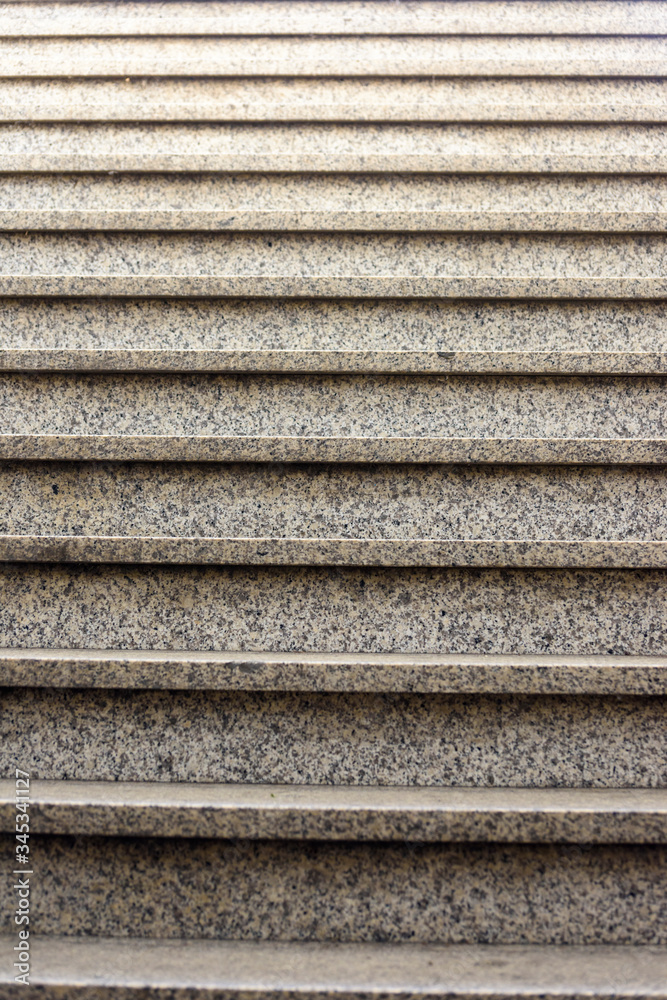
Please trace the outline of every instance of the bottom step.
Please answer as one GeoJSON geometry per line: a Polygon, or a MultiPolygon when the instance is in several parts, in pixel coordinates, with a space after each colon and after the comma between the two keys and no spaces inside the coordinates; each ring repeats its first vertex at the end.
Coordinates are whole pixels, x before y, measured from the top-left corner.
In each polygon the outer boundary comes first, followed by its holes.
{"type": "Polygon", "coordinates": [[[14,937],[0,940],[0,997],[52,1000],[148,1000],[153,997],[168,1000],[239,998],[335,998],[426,997],[466,1000],[594,1000],[600,998],[619,1000],[667,1000],[667,949],[644,947],[429,946],[404,945],[353,945],[74,938],[31,938],[29,985],[14,982],[14,937]]]}

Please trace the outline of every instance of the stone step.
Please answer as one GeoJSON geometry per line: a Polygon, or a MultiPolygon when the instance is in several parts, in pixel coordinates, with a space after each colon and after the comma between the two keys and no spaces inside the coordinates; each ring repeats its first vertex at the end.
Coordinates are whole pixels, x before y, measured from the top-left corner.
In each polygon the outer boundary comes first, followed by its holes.
{"type": "MultiPolygon", "coordinates": [[[[30,835],[110,836],[337,841],[342,840],[367,841],[549,843],[605,844],[618,843],[667,844],[667,789],[465,788],[278,785],[150,782],[30,781],[30,835]]],[[[0,832],[14,832],[16,816],[16,781],[3,778],[0,782],[0,832]]]]}
{"type": "Polygon", "coordinates": [[[372,36],[285,37],[171,36],[157,39],[149,37],[79,38],[64,37],[16,38],[0,37],[0,59],[5,77],[45,78],[62,76],[99,77],[101,70],[109,77],[171,76],[257,76],[260,67],[263,76],[304,77],[348,76],[359,77],[477,76],[524,77],[663,77],[667,60],[667,39],[659,36],[599,36],[592,38],[572,36],[442,36],[394,37],[380,34],[372,36]]]}
{"type": "Polygon", "coordinates": [[[661,569],[621,570],[564,569],[295,567],[243,566],[154,566],[0,563],[0,647],[240,650],[347,652],[470,653],[477,649],[489,654],[659,655],[666,649],[665,574],[661,569]]]}
{"type": "Polygon", "coordinates": [[[573,377],[478,375],[316,375],[297,371],[287,375],[138,374],[0,373],[0,459],[93,459],[225,461],[513,462],[663,463],[667,458],[667,410],[664,404],[664,379],[656,377],[573,377]]]}
{"type": "Polygon", "coordinates": [[[636,568],[667,568],[667,541],[640,540],[624,541],[537,540],[419,539],[384,539],[237,537],[72,535],[55,533],[39,535],[0,535],[0,560],[8,562],[58,562],[218,565],[433,567],[636,568]]]}
{"type": "MultiPolygon", "coordinates": [[[[667,352],[657,351],[460,351],[272,350],[238,350],[111,348],[89,349],[74,347],[54,348],[44,347],[0,348],[0,372],[56,373],[60,372],[197,373],[222,372],[308,374],[356,373],[379,374],[499,374],[612,375],[616,374],[657,375],[667,374],[667,352]]],[[[59,301],[53,311],[54,333],[58,333],[58,312],[76,315],[77,307],[73,302],[59,301]]],[[[27,319],[35,302],[20,300],[27,319]]],[[[192,316],[192,303],[170,303],[181,306],[192,316]]],[[[167,303],[152,303],[158,316],[167,303]]],[[[227,301],[215,304],[221,313],[226,311],[227,301]]],[[[284,303],[287,312],[292,304],[298,309],[306,303],[284,303]]],[[[36,340],[42,331],[38,328],[30,331],[36,340]]],[[[140,301],[132,304],[139,310],[147,304],[140,301]]],[[[98,302],[94,311],[104,312],[103,304],[98,302]]],[[[112,302],[111,306],[119,312],[120,302],[112,302]]],[[[69,334],[72,339],[77,331],[69,330],[69,334]]],[[[142,330],[137,330],[137,339],[141,339],[142,330]]]]}
{"type": "Polygon", "coordinates": [[[667,293],[667,245],[661,236],[456,235],[442,236],[275,234],[135,234],[131,233],[43,234],[0,234],[1,261],[0,294],[7,296],[165,296],[286,297],[503,298],[659,298],[667,293]]]}
{"type": "Polygon", "coordinates": [[[667,656],[618,656],[603,655],[573,656],[550,654],[523,655],[395,653],[350,653],[239,651],[52,649],[0,648],[0,683],[1,687],[170,690],[266,691],[476,694],[667,695],[667,656]]]}
{"type": "MultiPolygon", "coordinates": [[[[0,364],[5,368],[65,366],[183,370],[279,371],[283,372],[354,371],[368,375],[371,371],[442,372],[558,371],[587,374],[597,370],[636,373],[667,373],[667,308],[662,301],[531,302],[414,300],[354,301],[288,300],[186,300],[58,299],[43,301],[32,299],[0,299],[0,364]]],[[[10,392],[10,381],[3,380],[4,392],[10,392]]],[[[632,411],[627,406],[616,407],[627,415],[632,411]]],[[[634,396],[632,410],[642,406],[634,396]]]]}
{"type": "Polygon", "coordinates": [[[598,218],[602,221],[638,217],[660,225],[667,211],[667,178],[659,177],[495,176],[469,176],[297,175],[169,175],[134,174],[118,175],[6,175],[0,178],[0,218],[7,220],[13,215],[31,221],[81,218],[83,225],[89,219],[129,220],[154,219],[157,228],[165,218],[182,219],[184,229],[194,220],[233,229],[269,220],[278,228],[304,224],[307,219],[321,225],[376,221],[379,226],[400,222],[402,229],[448,221],[460,227],[470,215],[470,228],[488,223],[491,229],[503,218],[539,225],[541,220],[598,218]]]}
{"type": "Polygon", "coordinates": [[[232,5],[222,2],[209,2],[202,11],[193,2],[175,2],[154,11],[141,3],[78,3],[68,6],[51,2],[26,2],[6,4],[3,10],[3,33],[5,37],[163,35],[352,35],[493,34],[546,35],[658,35],[667,33],[667,5],[659,0],[624,2],[520,2],[502,6],[487,2],[438,3],[421,0],[407,7],[389,2],[359,3],[318,2],[317,7],[303,1],[287,5],[275,1],[259,3],[238,2],[232,5]]]}
{"type": "Polygon", "coordinates": [[[545,996],[559,1000],[666,1000],[667,952],[664,948],[620,946],[559,947],[555,946],[425,945],[252,942],[124,938],[31,937],[31,965],[29,986],[14,982],[10,970],[14,960],[15,937],[1,938],[0,984],[8,1000],[60,1000],[65,994],[73,1000],[96,1000],[102,987],[107,997],[128,1000],[162,1000],[167,994],[175,1000],[202,1000],[214,996],[270,1000],[288,993],[297,1000],[321,1000],[332,995],[350,1000],[370,1000],[379,994],[458,1000],[541,1000],[545,996]]]}
{"type": "MultiPolygon", "coordinates": [[[[312,841],[46,835],[30,835],[31,870],[30,935],[129,937],[359,943],[593,945],[665,945],[664,898],[665,846],[656,844],[551,844],[312,841]]],[[[16,937],[14,876],[3,884],[1,932],[16,937]]],[[[13,835],[2,835],[2,850],[10,857],[16,843],[13,835]]]]}
{"type": "MultiPolygon", "coordinates": [[[[500,681],[491,692],[477,689],[475,679],[459,686],[465,690],[445,693],[426,683],[424,691],[386,690],[379,691],[315,690],[302,680],[299,690],[286,690],[282,672],[261,689],[224,684],[226,673],[216,672],[214,681],[199,683],[198,661],[181,682],[182,690],[166,690],[174,673],[149,659],[150,676],[144,689],[128,687],[115,673],[101,665],[99,686],[88,690],[69,687],[69,679],[61,674],[60,687],[32,686],[30,670],[13,674],[24,686],[6,688],[2,698],[0,773],[13,776],[18,765],[34,779],[118,782],[200,782],[256,784],[463,787],[643,789],[667,789],[664,683],[657,691],[638,679],[629,694],[615,689],[613,678],[601,695],[589,692],[582,681],[579,690],[557,695],[549,691],[513,692],[500,681]]],[[[139,606],[118,614],[142,616],[143,608],[139,606]]],[[[156,631],[155,619],[147,621],[146,629],[156,631]]],[[[64,615],[63,601],[55,607],[64,615]]],[[[133,679],[141,675],[131,666],[133,679]]]]}
{"type": "Polygon", "coordinates": [[[513,174],[662,174],[667,163],[665,125],[535,125],[461,124],[444,125],[340,124],[219,124],[66,123],[60,124],[0,124],[2,173],[84,172],[195,173],[304,173],[513,174]]]}
{"type": "Polygon", "coordinates": [[[334,463],[372,464],[385,463],[530,464],[667,465],[667,439],[497,438],[375,437],[249,436],[84,435],[0,435],[0,460],[39,460],[114,461],[334,463]]]}
{"type": "Polygon", "coordinates": [[[547,466],[535,467],[405,465],[391,466],[245,464],[65,463],[9,462],[0,466],[0,492],[14,499],[0,518],[0,559],[11,561],[50,561],[318,565],[437,566],[667,567],[667,515],[662,501],[667,484],[667,471],[660,467],[547,466]]]}
{"type": "Polygon", "coordinates": [[[500,80],[407,80],[400,79],[271,81],[249,78],[231,81],[213,78],[205,83],[185,78],[106,80],[0,80],[0,122],[256,122],[277,123],[300,122],[402,122],[499,122],[664,123],[667,118],[663,81],[639,80],[539,80],[515,82],[500,80]]]}
{"type": "Polygon", "coordinates": [[[640,233],[667,233],[667,212],[569,212],[523,212],[355,211],[325,211],[177,210],[21,210],[0,212],[0,230],[67,231],[109,231],[238,232],[252,231],[269,232],[383,232],[402,233],[435,232],[479,232],[640,233]]]}

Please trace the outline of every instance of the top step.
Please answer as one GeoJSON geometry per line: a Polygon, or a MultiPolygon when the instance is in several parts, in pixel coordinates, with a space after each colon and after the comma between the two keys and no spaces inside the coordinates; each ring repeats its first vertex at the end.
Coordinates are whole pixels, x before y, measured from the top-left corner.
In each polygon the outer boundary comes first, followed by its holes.
{"type": "Polygon", "coordinates": [[[289,4],[274,2],[225,2],[121,3],[112,2],[54,3],[11,2],[0,4],[1,33],[6,37],[52,36],[187,35],[322,35],[333,34],[364,35],[478,34],[573,35],[658,35],[667,32],[667,3],[650,0],[598,0],[541,3],[531,2],[421,2],[404,3],[386,2],[293,2],[289,4]]]}

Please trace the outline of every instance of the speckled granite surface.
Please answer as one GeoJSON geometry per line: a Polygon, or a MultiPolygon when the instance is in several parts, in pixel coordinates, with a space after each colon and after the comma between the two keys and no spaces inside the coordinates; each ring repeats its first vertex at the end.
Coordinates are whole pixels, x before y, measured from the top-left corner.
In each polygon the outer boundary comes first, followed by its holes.
{"type": "Polygon", "coordinates": [[[475,125],[370,125],[350,124],[250,125],[89,123],[81,124],[0,125],[1,167],[14,171],[102,171],[117,170],[192,173],[197,171],[276,172],[331,172],[486,173],[661,173],[667,160],[667,133],[664,125],[475,125]]]}
{"type": "MultiPolygon", "coordinates": [[[[215,987],[227,996],[237,997],[252,992],[298,1000],[339,997],[343,991],[352,1000],[366,1000],[380,990],[388,993],[465,996],[491,993],[514,996],[517,1000],[541,1000],[546,994],[583,991],[590,1000],[621,1000],[629,983],[648,1000],[666,1000],[667,949],[653,946],[588,946],[472,945],[357,944],[286,942],[258,942],[162,939],[37,937],[30,979],[45,1000],[60,1000],[71,983],[86,990],[86,1000],[107,1000],[109,987],[122,988],[126,1000],[197,1000],[203,990],[215,987]]],[[[11,969],[13,938],[1,937],[0,952],[6,969],[11,969]]],[[[14,982],[0,964],[0,983],[10,989],[14,982]]],[[[20,997],[25,988],[17,985],[15,996],[20,997]]]]}
{"type": "Polygon", "coordinates": [[[4,463],[0,467],[0,491],[7,499],[0,514],[0,535],[156,537],[208,540],[230,538],[327,541],[414,540],[523,542],[667,542],[667,511],[664,504],[667,474],[662,467],[543,467],[381,465],[372,467],[256,464],[54,463],[4,463]]]}
{"type": "Polygon", "coordinates": [[[575,694],[608,694],[667,695],[667,656],[645,657],[592,655],[580,657],[551,654],[525,655],[392,653],[334,653],[147,650],[43,649],[0,648],[0,686],[53,688],[206,689],[225,691],[311,691],[575,694]]]}
{"type": "MultiPolygon", "coordinates": [[[[374,122],[568,122],[665,122],[667,97],[664,80],[638,79],[564,79],[532,78],[519,80],[484,78],[359,78],[355,79],[261,78],[157,78],[109,79],[22,79],[0,80],[0,122],[97,121],[159,121],[374,122]]],[[[2,27],[7,30],[6,15],[2,27]]]]}
{"type": "Polygon", "coordinates": [[[457,569],[453,570],[235,567],[167,567],[0,564],[0,646],[46,647],[341,651],[374,651],[607,654],[666,654],[667,622],[665,615],[665,572],[658,570],[630,571],[457,569]]]}
{"type": "Polygon", "coordinates": [[[123,562],[259,563],[300,565],[459,566],[667,566],[667,527],[664,503],[665,475],[661,467],[620,467],[370,466],[268,465],[51,463],[5,463],[0,468],[0,487],[12,500],[0,518],[0,558],[5,560],[123,562]]]}
{"type": "Polygon", "coordinates": [[[0,346],[0,372],[51,372],[68,371],[186,373],[192,372],[317,373],[343,373],[488,374],[506,373],[607,375],[614,374],[650,375],[667,373],[667,354],[656,352],[627,351],[609,352],[587,351],[578,352],[564,351],[401,351],[217,350],[121,349],[35,348],[15,349],[0,346]]]}
{"type": "Polygon", "coordinates": [[[667,542],[654,540],[592,541],[441,539],[383,539],[240,537],[207,537],[75,535],[52,534],[48,535],[0,535],[0,560],[7,562],[55,562],[215,565],[426,567],[635,568],[667,568],[667,542]]]}
{"type": "Polygon", "coordinates": [[[5,76],[51,77],[65,74],[80,77],[99,76],[101,65],[108,76],[256,76],[259,68],[264,76],[338,76],[344,66],[346,76],[447,76],[656,77],[663,75],[667,52],[667,43],[662,37],[534,37],[452,36],[390,37],[381,34],[373,37],[255,37],[226,37],[33,38],[0,40],[0,58],[5,76]]]}
{"type": "MultiPolygon", "coordinates": [[[[591,448],[604,446],[602,439],[629,439],[626,447],[640,449],[642,440],[667,438],[667,408],[663,378],[569,378],[484,376],[407,376],[227,375],[81,375],[50,373],[41,375],[0,374],[0,436],[41,435],[54,440],[44,442],[44,458],[58,457],[56,436],[114,435],[125,439],[133,436],[224,437],[358,438],[377,442],[378,455],[386,438],[444,438],[492,440],[528,439],[577,439],[589,439],[591,448]]],[[[159,458],[160,442],[144,442],[147,458],[159,458]]],[[[419,459],[419,442],[413,441],[401,460],[419,459]]],[[[200,455],[205,458],[213,442],[200,442],[200,455]]],[[[8,457],[9,441],[3,443],[2,455],[8,457]]],[[[124,457],[120,441],[117,457],[124,457]]],[[[86,457],[82,451],[72,457],[86,457]]]]}
{"type": "Polygon", "coordinates": [[[160,213],[172,213],[179,218],[215,216],[220,218],[220,229],[246,225],[241,216],[266,218],[278,228],[288,227],[292,218],[335,220],[337,216],[369,221],[400,220],[397,229],[409,228],[411,218],[429,220],[459,215],[458,224],[473,229],[493,228],[493,217],[519,217],[527,228],[550,216],[609,216],[642,215],[648,225],[661,223],[667,208],[667,177],[552,177],[490,176],[274,175],[72,175],[54,174],[50,175],[7,175],[0,177],[0,213],[24,213],[26,218],[43,211],[49,219],[53,213],[102,213],[112,219],[115,212],[132,224],[132,213],[142,213],[159,219],[160,213]]]}
{"type": "Polygon", "coordinates": [[[165,300],[48,300],[0,298],[0,344],[2,348],[107,350],[111,349],[179,352],[183,350],[272,351],[374,351],[444,352],[441,365],[456,364],[456,354],[471,352],[568,353],[572,362],[585,365],[587,353],[667,352],[667,308],[663,302],[496,302],[396,301],[344,302],[264,300],[173,301],[165,300]]]}
{"type": "MultiPolygon", "coordinates": [[[[38,874],[32,894],[31,927],[34,933],[113,936],[226,938],[251,940],[392,941],[471,943],[612,944],[666,944],[665,849],[657,846],[507,845],[387,845],[184,840],[42,837],[30,838],[38,874]]],[[[11,886],[3,887],[3,932],[9,930],[11,886]]]]}
{"type": "Polygon", "coordinates": [[[0,230],[65,231],[90,231],[189,232],[216,231],[241,232],[386,232],[469,232],[648,233],[667,232],[667,212],[590,212],[556,211],[552,212],[414,211],[287,211],[279,212],[243,209],[222,211],[205,209],[188,211],[166,210],[75,210],[66,207],[53,210],[0,210],[0,230]]]}
{"type": "Polygon", "coordinates": [[[667,288],[665,240],[657,236],[490,236],[474,235],[426,236],[278,234],[79,234],[3,234],[0,238],[3,267],[0,289],[3,295],[151,295],[370,297],[532,297],[661,297],[667,288]]]}
{"type": "Polygon", "coordinates": [[[52,3],[9,4],[4,29],[7,36],[96,35],[246,35],[347,35],[505,34],[654,34],[667,32],[667,16],[664,3],[628,2],[581,3],[497,2],[460,2],[455,5],[412,0],[409,6],[385,2],[320,2],[315,10],[307,3],[283,3],[265,2],[208,3],[202,11],[187,3],[152,4],[150,14],[141,3],[126,3],[120,8],[88,3],[77,3],[73,9],[52,3]]]}
{"type": "Polygon", "coordinates": [[[534,463],[620,465],[664,465],[667,455],[667,439],[554,439],[406,438],[223,437],[127,436],[123,435],[0,435],[0,459],[61,460],[183,461],[312,462],[374,463],[383,462],[437,463],[500,463],[517,464],[534,463]]]}
{"type": "MultiPolygon", "coordinates": [[[[667,789],[624,789],[446,788],[309,785],[216,784],[157,782],[30,781],[30,825],[32,834],[269,839],[343,841],[491,842],[516,843],[664,843],[667,836],[667,789]]],[[[11,833],[15,831],[15,780],[0,780],[0,830],[11,833]]]]}
{"type": "Polygon", "coordinates": [[[6,233],[0,236],[3,278],[51,276],[52,282],[60,281],[65,294],[69,276],[144,278],[165,276],[184,277],[274,278],[310,279],[355,279],[374,278],[396,283],[398,295],[402,279],[415,282],[430,278],[484,278],[489,285],[517,279],[525,281],[553,280],[576,289],[577,281],[662,278],[667,262],[667,243],[661,236],[509,236],[462,235],[458,236],[230,234],[137,234],[131,233],[53,234],[6,233]]]}
{"type": "Polygon", "coordinates": [[[0,775],[12,776],[18,760],[37,779],[253,782],[311,784],[506,786],[529,787],[667,787],[665,697],[391,694],[241,692],[79,691],[56,689],[8,689],[3,695],[0,775]]]}

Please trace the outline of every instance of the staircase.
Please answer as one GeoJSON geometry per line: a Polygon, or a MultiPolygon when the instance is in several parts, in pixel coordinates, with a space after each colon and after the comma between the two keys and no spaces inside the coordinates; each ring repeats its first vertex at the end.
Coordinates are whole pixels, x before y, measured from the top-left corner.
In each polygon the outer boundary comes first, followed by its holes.
{"type": "Polygon", "coordinates": [[[0,1000],[666,1000],[667,996],[667,90],[667,3],[656,0],[193,2],[114,2],[0,3],[0,682],[3,686],[0,809],[3,846],[0,1000]],[[16,869],[16,769],[29,774],[30,869],[16,869]],[[29,975],[18,976],[17,878],[30,879],[29,975]]]}

